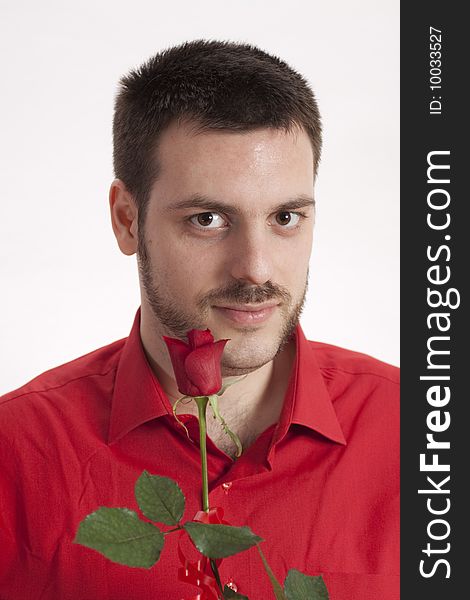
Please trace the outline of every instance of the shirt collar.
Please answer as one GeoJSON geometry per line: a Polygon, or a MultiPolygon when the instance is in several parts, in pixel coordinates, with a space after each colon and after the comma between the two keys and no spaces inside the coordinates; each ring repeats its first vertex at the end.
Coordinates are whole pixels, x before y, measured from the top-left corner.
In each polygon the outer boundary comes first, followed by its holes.
{"type": "Polygon", "coordinates": [[[172,414],[171,406],[168,399],[151,368],[145,354],[140,335],[140,317],[141,311],[140,306],[137,311],[129,337],[126,339],[118,365],[115,380],[108,438],[108,442],[112,443],[142,424],[153,419],[172,414]]]}
{"type": "MultiPolygon", "coordinates": [[[[153,419],[172,414],[171,405],[149,364],[144,351],[140,335],[140,316],[141,310],[139,306],[129,337],[125,341],[117,369],[113,394],[108,443],[114,442],[142,424],[153,419]]],[[[271,448],[284,437],[291,424],[303,425],[340,444],[347,444],[344,437],[320,370],[318,366],[313,348],[298,325],[296,329],[296,356],[285,401],[271,448]]]]}
{"type": "Polygon", "coordinates": [[[296,355],[282,412],[272,440],[270,457],[275,446],[286,434],[292,423],[307,427],[334,442],[346,445],[346,441],[335,411],[322,374],[317,362],[313,346],[306,338],[300,325],[298,324],[295,332],[296,344],[296,355]]]}

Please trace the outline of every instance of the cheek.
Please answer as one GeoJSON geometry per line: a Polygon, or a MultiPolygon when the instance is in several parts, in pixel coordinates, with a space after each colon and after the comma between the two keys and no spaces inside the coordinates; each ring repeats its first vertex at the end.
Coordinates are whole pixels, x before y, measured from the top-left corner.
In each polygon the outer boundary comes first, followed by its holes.
{"type": "Polygon", "coordinates": [[[283,247],[279,253],[281,257],[280,265],[284,275],[291,281],[304,280],[309,266],[312,245],[310,237],[305,236],[289,246],[290,247],[283,247]]]}
{"type": "Polygon", "coordinates": [[[185,298],[190,298],[204,293],[209,289],[220,285],[220,252],[211,252],[206,249],[198,249],[187,245],[183,243],[176,243],[162,244],[156,253],[154,263],[158,285],[170,292],[178,303],[184,302],[185,298]]]}

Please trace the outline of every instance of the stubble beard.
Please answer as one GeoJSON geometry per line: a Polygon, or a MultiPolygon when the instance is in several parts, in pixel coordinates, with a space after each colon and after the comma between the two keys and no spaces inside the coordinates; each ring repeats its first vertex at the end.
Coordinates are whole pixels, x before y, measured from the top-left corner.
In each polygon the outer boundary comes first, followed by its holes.
{"type": "MultiPolygon", "coordinates": [[[[271,361],[280,353],[292,338],[305,304],[308,285],[308,269],[304,289],[300,300],[293,306],[292,296],[285,287],[268,282],[260,286],[246,286],[241,281],[211,291],[197,300],[195,313],[191,315],[178,308],[173,300],[161,294],[154,283],[153,268],[143,236],[139,233],[137,257],[140,280],[156,324],[163,334],[185,340],[187,332],[192,329],[206,329],[209,312],[212,305],[216,304],[220,305],[222,301],[234,304],[253,304],[262,303],[272,300],[279,300],[281,304],[282,322],[277,341],[268,348],[258,348],[254,352],[252,344],[242,351],[229,353],[227,347],[221,360],[222,373],[224,377],[250,373],[271,361]]],[[[252,336],[256,336],[256,329],[250,328],[236,328],[241,334],[246,334],[247,340],[252,336]]]]}

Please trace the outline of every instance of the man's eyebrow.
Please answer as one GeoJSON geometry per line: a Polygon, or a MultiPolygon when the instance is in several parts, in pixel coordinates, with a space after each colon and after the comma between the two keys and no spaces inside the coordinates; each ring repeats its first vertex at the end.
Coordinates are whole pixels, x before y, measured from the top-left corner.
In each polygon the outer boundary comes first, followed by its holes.
{"type": "Polygon", "coordinates": [[[315,208],[315,201],[312,197],[305,195],[301,195],[292,199],[280,204],[274,208],[273,212],[288,211],[292,211],[297,209],[310,207],[315,208]]]}
{"type": "MultiPolygon", "coordinates": [[[[204,211],[208,211],[220,212],[229,215],[237,215],[241,212],[238,207],[220,201],[200,194],[194,194],[189,197],[169,206],[167,210],[175,211],[187,209],[200,209],[204,211]]],[[[301,195],[281,203],[271,208],[269,212],[293,211],[302,208],[311,207],[315,207],[315,201],[312,197],[302,194],[301,195]]]]}

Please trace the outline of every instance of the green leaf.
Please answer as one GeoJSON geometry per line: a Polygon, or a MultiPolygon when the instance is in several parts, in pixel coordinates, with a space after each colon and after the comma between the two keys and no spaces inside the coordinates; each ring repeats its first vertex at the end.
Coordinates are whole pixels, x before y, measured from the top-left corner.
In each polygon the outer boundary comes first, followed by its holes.
{"type": "Polygon", "coordinates": [[[161,531],[152,524],[142,521],[135,512],[125,508],[112,508],[102,507],[88,515],[80,524],[74,542],[92,549],[96,550],[112,561],[132,567],[150,568],[157,562],[164,544],[164,537],[161,531]]]}
{"type": "Polygon", "coordinates": [[[241,527],[236,527],[219,524],[208,524],[190,521],[185,523],[183,527],[188,533],[198,550],[204,555],[210,558],[224,558],[236,554],[249,548],[255,545],[263,540],[252,532],[250,528],[245,526],[241,527]]]}
{"type": "Polygon", "coordinates": [[[265,557],[259,545],[258,544],[257,548],[263,563],[265,569],[267,573],[271,583],[276,600],[286,600],[286,596],[282,587],[276,578],[265,557]]]}
{"type": "Polygon", "coordinates": [[[287,600],[328,600],[329,598],[328,592],[322,576],[308,576],[295,569],[290,569],[287,574],[284,585],[287,600]]]}
{"type": "Polygon", "coordinates": [[[223,593],[224,593],[224,599],[231,600],[231,599],[238,600],[249,600],[247,596],[240,594],[236,592],[226,585],[225,585],[223,593]]]}
{"type": "Polygon", "coordinates": [[[142,512],[145,516],[153,521],[170,525],[177,525],[182,517],[185,509],[185,499],[183,494],[177,483],[173,480],[169,478],[150,474],[145,470],[138,479],[135,485],[135,495],[139,506],[142,512]]]}

